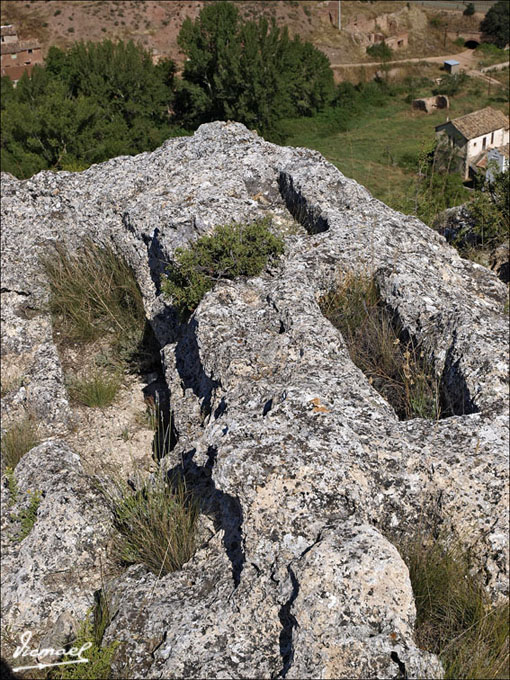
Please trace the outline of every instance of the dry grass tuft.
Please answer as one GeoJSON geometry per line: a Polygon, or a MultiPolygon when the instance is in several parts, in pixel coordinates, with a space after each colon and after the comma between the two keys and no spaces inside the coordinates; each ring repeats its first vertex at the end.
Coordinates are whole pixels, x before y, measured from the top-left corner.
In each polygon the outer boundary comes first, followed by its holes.
{"type": "Polygon", "coordinates": [[[417,609],[416,639],[419,646],[439,656],[445,669],[445,679],[499,679],[508,678],[509,662],[509,643],[508,632],[509,610],[508,602],[496,606],[492,604],[480,577],[473,573],[469,554],[458,542],[448,544],[444,539],[420,536],[403,547],[402,554],[408,566],[417,609]]]}
{"type": "Polygon", "coordinates": [[[4,434],[1,439],[2,467],[15,468],[17,464],[25,454],[40,443],[37,428],[37,424],[31,416],[27,415],[22,419],[12,425],[4,434]]]}
{"type": "Polygon", "coordinates": [[[198,504],[187,489],[184,481],[180,479],[170,484],[160,471],[152,484],[144,483],[139,490],[134,491],[123,482],[116,482],[113,488],[105,491],[113,511],[118,536],[114,544],[114,550],[118,561],[122,564],[144,563],[158,576],[177,570],[192,557],[195,549],[195,533],[198,514],[198,504]]]}
{"type": "Polygon", "coordinates": [[[348,272],[339,278],[337,287],[320,300],[322,312],[342,334],[354,363],[363,371],[376,390],[392,405],[400,419],[421,418],[438,419],[441,415],[438,381],[426,363],[424,353],[410,341],[402,341],[403,332],[395,324],[381,303],[376,285],[372,277],[360,273],[348,272]]]}
{"type": "Polygon", "coordinates": [[[75,254],[70,254],[64,245],[55,244],[55,252],[43,258],[42,262],[50,287],[50,307],[57,339],[61,342],[87,343],[106,336],[111,339],[113,355],[125,360],[135,353],[142,340],[146,320],[142,297],[133,272],[124,260],[117,255],[111,247],[100,247],[87,239],[75,254]]]}

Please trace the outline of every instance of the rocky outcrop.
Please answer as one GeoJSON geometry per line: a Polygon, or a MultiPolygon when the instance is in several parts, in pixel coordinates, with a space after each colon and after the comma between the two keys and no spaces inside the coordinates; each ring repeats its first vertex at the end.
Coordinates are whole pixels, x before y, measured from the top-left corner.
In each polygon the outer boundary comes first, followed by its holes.
{"type": "MultiPolygon", "coordinates": [[[[478,563],[494,600],[504,596],[507,586],[507,477],[508,437],[506,288],[491,271],[461,258],[444,238],[415,219],[391,210],[311,150],[272,146],[237,123],[215,123],[202,126],[193,137],[169,140],[156,152],[112,160],[81,173],[42,173],[24,182],[3,176],[3,289],[8,311],[22,299],[39,313],[44,326],[45,287],[37,257],[54,241],[66,241],[72,250],[86,236],[99,243],[111,243],[133,267],[144,295],[147,314],[160,343],[178,443],[161,463],[169,470],[182,467],[214,526],[214,533],[182,570],[158,579],[140,564],[104,584],[114,615],[104,641],[121,641],[113,663],[115,677],[426,677],[443,677],[438,659],[418,649],[413,638],[415,608],[407,569],[393,544],[438,516],[468,544],[475,543],[478,563]],[[420,343],[441,382],[451,417],[435,422],[418,419],[402,422],[351,361],[342,336],[321,313],[317,299],[334,284],[338,272],[356,269],[375,273],[384,302],[410,336],[420,343]],[[173,251],[224,222],[252,220],[267,215],[286,236],[286,251],[280,262],[255,279],[221,283],[207,294],[187,324],[179,323],[170,302],[160,294],[160,276],[173,251]]],[[[14,599],[33,604],[49,627],[70,607],[65,600],[51,597],[46,578],[23,590],[10,571],[4,586],[11,593],[3,611],[14,631],[28,624],[13,606],[14,599]]],[[[25,404],[51,403],[56,389],[63,389],[56,355],[51,386],[38,379],[36,357],[26,370],[32,377],[25,404]]],[[[19,352],[15,313],[5,312],[3,334],[11,338],[4,361],[19,352]]],[[[81,581],[72,595],[84,603],[97,585],[81,581]]],[[[35,556],[28,537],[21,544],[27,566],[35,556]]],[[[72,517],[60,519],[59,529],[82,530],[72,517]]],[[[108,525],[106,517],[86,519],[94,527],[108,525]]],[[[92,562],[100,551],[100,542],[88,546],[92,562]]],[[[48,340],[42,331],[30,347],[48,340]]],[[[40,447],[21,459],[20,470],[40,447]]],[[[55,567],[48,561],[45,574],[50,577],[55,567]]]]}

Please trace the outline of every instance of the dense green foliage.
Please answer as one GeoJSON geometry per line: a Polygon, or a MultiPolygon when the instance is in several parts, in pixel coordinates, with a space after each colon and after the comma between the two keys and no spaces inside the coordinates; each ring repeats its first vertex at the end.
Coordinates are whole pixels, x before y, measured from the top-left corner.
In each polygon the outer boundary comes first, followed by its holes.
{"type": "MultiPolygon", "coordinates": [[[[510,208],[509,204],[510,188],[510,172],[507,168],[505,172],[496,174],[494,180],[475,190],[473,199],[468,205],[469,212],[474,219],[475,225],[473,231],[479,244],[484,248],[497,246],[508,239],[510,231],[510,208]]],[[[460,234],[461,239],[464,234],[460,234]]]]}
{"type": "Polygon", "coordinates": [[[154,66],[150,54],[132,42],[115,44],[106,39],[103,43],[76,43],[67,52],[55,47],[50,48],[44,67],[35,65],[31,77],[24,73],[15,88],[7,77],[2,78],[2,169],[22,178],[28,177],[42,169],[69,170],[82,170],[91,164],[124,154],[132,154],[157,148],[167,137],[180,132],[171,123],[167,109],[171,103],[175,68],[173,62],[166,61],[154,66]]]}
{"type": "Polygon", "coordinates": [[[43,169],[79,171],[110,158],[154,149],[169,137],[184,134],[204,122],[216,120],[237,120],[265,134],[274,131],[275,123],[284,116],[311,115],[322,109],[331,99],[334,92],[333,75],[326,55],[297,37],[291,40],[287,32],[261,18],[258,22],[241,20],[234,3],[218,2],[204,7],[196,21],[185,19],[178,38],[179,45],[188,58],[181,78],[175,77],[175,64],[169,59],[154,65],[149,52],[131,42],[76,43],[67,51],[51,46],[43,66],[35,66],[30,77],[24,73],[15,88],[6,76],[1,81],[2,144],[1,149],[1,169],[24,179],[43,169]]]}
{"type": "Polygon", "coordinates": [[[369,46],[366,50],[369,55],[375,59],[382,61],[387,61],[391,59],[393,55],[392,49],[383,41],[383,42],[369,46]]]}
{"type": "Polygon", "coordinates": [[[489,42],[495,43],[498,47],[503,48],[510,42],[510,3],[506,0],[498,0],[498,2],[490,7],[488,11],[480,25],[480,28],[489,42]]]}
{"type": "Polygon", "coordinates": [[[175,263],[169,267],[167,276],[162,285],[163,291],[170,296],[183,316],[193,311],[207,291],[213,288],[215,282],[221,279],[232,279],[239,276],[254,276],[259,274],[267,264],[268,258],[281,254],[283,250],[283,241],[271,232],[267,221],[258,221],[248,225],[234,224],[219,226],[212,235],[201,237],[188,248],[178,248],[175,252],[175,263]]]}
{"type": "Polygon", "coordinates": [[[471,16],[475,13],[476,9],[474,4],[473,2],[469,2],[463,12],[464,17],[465,16],[471,16]]]}
{"type": "Polygon", "coordinates": [[[168,480],[160,470],[155,476],[153,484],[143,483],[136,493],[124,482],[117,482],[112,489],[103,489],[112,508],[115,527],[118,533],[113,542],[114,555],[121,564],[131,564],[144,563],[158,577],[177,570],[192,557],[195,549],[195,538],[199,508],[197,502],[187,489],[184,481],[179,478],[168,480]]]}
{"type": "Polygon", "coordinates": [[[265,132],[272,130],[276,121],[284,116],[311,115],[325,106],[333,94],[333,76],[327,57],[309,43],[303,43],[297,36],[291,41],[286,28],[282,29],[262,18],[257,22],[240,20],[239,13],[234,4],[226,2],[216,2],[204,8],[194,22],[189,18],[184,21],[178,39],[179,46],[188,58],[185,64],[182,81],[177,87],[175,107],[177,118],[185,124],[194,126],[207,121],[232,119],[265,132]]]}

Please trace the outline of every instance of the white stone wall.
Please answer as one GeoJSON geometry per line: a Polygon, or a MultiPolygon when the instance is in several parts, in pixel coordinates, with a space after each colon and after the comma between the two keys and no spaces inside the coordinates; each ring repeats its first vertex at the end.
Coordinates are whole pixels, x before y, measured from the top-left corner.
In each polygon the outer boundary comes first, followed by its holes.
{"type": "Polygon", "coordinates": [[[470,140],[467,144],[467,158],[469,159],[474,157],[481,153],[484,149],[483,144],[484,137],[486,141],[485,149],[491,149],[508,143],[508,131],[501,129],[492,133],[488,133],[470,140]]]}

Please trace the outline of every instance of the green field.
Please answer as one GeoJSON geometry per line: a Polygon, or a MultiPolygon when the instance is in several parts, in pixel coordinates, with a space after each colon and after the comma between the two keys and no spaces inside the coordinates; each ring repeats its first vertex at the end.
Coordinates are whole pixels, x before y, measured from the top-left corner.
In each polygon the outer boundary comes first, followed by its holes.
{"type": "Polygon", "coordinates": [[[508,98],[503,89],[492,85],[490,99],[488,95],[488,82],[471,79],[464,91],[449,99],[451,108],[429,114],[413,111],[403,95],[389,97],[383,105],[378,107],[368,107],[364,113],[349,123],[349,129],[344,132],[335,131],[325,116],[303,119],[287,119],[281,127],[287,136],[286,145],[306,147],[318,150],[344,174],[365,186],[374,196],[395,208],[400,208],[411,183],[416,176],[408,164],[402,163],[406,156],[417,157],[420,151],[430,147],[435,138],[435,126],[445,122],[448,115],[451,119],[482,108],[489,105],[507,112],[508,98]]]}

